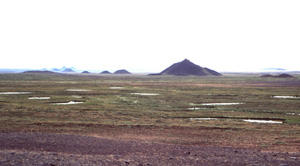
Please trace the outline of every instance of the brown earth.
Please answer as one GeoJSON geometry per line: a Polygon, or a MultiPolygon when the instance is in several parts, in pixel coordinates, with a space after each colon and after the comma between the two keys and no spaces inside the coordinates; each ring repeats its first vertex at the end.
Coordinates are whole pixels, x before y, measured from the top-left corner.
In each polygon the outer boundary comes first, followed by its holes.
{"type": "Polygon", "coordinates": [[[167,126],[137,125],[111,125],[93,124],[71,123],[37,123],[26,126],[22,126],[21,128],[16,127],[12,130],[0,130],[0,133],[17,133],[21,132],[28,133],[58,133],[65,134],[63,133],[96,137],[101,138],[124,140],[130,140],[151,142],[173,144],[197,146],[214,146],[223,147],[246,148],[269,152],[280,152],[285,153],[289,152],[294,153],[300,153],[300,141],[297,137],[293,137],[292,134],[298,131],[298,127],[290,125],[282,125],[278,126],[278,124],[274,130],[274,125],[264,125],[263,130],[260,130],[261,125],[257,124],[248,124],[247,126],[249,130],[227,127],[209,127],[201,126],[197,127],[177,126],[167,126]],[[281,131],[287,131],[292,135],[284,135],[281,131]]]}
{"type": "Polygon", "coordinates": [[[155,143],[146,141],[114,139],[108,139],[89,136],[83,136],[71,134],[59,134],[31,133],[16,132],[12,133],[0,133],[0,165],[78,165],[167,165],[250,165],[295,166],[300,164],[300,154],[296,153],[267,153],[252,149],[248,149],[227,147],[181,145],[161,143],[155,143]]]}
{"type": "MultiPolygon", "coordinates": [[[[299,140],[279,137],[276,131],[268,132],[240,130],[235,128],[203,127],[182,127],[178,126],[170,127],[144,126],[116,126],[112,125],[80,124],[35,124],[35,127],[31,126],[24,127],[20,130],[0,132],[0,165],[258,165],[287,166],[299,165],[300,161],[300,144],[299,140]],[[69,134],[59,133],[59,128],[82,128],[82,131],[69,131],[69,134]],[[265,148],[259,145],[266,143],[272,143],[274,140],[284,142],[286,144],[275,144],[265,148]]],[[[267,128],[272,126],[264,126],[267,128]]]]}

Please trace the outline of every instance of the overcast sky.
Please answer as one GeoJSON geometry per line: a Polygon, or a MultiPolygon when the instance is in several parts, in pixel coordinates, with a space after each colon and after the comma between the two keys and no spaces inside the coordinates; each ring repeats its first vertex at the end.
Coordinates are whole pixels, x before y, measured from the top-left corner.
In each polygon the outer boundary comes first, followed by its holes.
{"type": "Polygon", "coordinates": [[[294,0],[158,0],[40,0],[0,0],[0,68],[47,68],[67,66],[72,66],[80,69],[113,70],[125,68],[133,72],[159,72],[173,63],[180,61],[186,58],[199,65],[220,71],[256,71],[263,68],[278,67],[293,70],[300,70],[300,0],[294,0]]]}

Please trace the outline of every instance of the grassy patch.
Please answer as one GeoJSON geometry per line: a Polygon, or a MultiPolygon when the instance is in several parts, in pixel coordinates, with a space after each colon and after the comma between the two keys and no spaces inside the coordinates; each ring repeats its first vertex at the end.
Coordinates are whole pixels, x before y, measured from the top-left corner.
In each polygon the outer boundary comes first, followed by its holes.
{"type": "MultiPolygon", "coordinates": [[[[273,131],[278,134],[270,135],[270,142],[258,144],[259,146],[286,145],[283,140],[274,140],[275,136],[284,133],[294,133],[293,137],[300,138],[300,133],[293,132],[300,129],[300,104],[299,99],[276,99],[271,96],[278,95],[300,96],[300,84],[298,79],[264,79],[254,76],[199,77],[143,76],[100,76],[23,74],[0,74],[0,92],[32,92],[32,94],[12,95],[0,95],[0,130],[5,131],[25,130],[29,129],[37,131],[71,132],[84,133],[88,131],[94,132],[98,130],[94,125],[133,126],[154,126],[159,128],[170,127],[190,127],[194,128],[201,127],[238,129],[237,135],[250,131],[262,133],[273,131]],[[284,124],[272,124],[268,125],[252,124],[240,120],[237,118],[273,118],[284,119],[284,124]],[[188,117],[231,117],[233,118],[213,121],[190,121],[188,117]],[[200,103],[231,103],[233,102],[244,103],[239,105],[215,106],[201,106],[200,103]],[[52,105],[56,102],[78,101],[84,103],[75,105],[52,105]],[[40,97],[49,96],[50,100],[29,100],[28,98],[34,96],[40,97]],[[158,96],[144,96],[134,95],[131,93],[158,93],[158,96]],[[192,103],[203,109],[189,110],[192,103]],[[89,91],[66,91],[66,89],[89,89],[89,91]],[[124,87],[121,89],[113,89],[109,87],[124,87]]],[[[174,139],[171,141],[180,142],[180,140],[174,139]]],[[[188,139],[181,138],[187,142],[188,139]]]]}

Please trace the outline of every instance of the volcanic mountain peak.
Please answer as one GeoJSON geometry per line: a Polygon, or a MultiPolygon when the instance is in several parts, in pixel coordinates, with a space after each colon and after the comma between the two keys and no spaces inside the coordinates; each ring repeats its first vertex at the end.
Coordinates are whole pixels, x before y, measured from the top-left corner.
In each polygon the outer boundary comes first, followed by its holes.
{"type": "Polygon", "coordinates": [[[184,59],[183,61],[176,63],[172,65],[166,69],[162,71],[159,75],[176,75],[185,76],[190,75],[203,76],[207,76],[211,75],[216,76],[220,76],[221,74],[213,70],[207,68],[203,68],[193,63],[187,59],[184,59]]]}
{"type": "Polygon", "coordinates": [[[115,74],[131,74],[131,73],[124,69],[120,69],[122,70],[118,70],[113,73],[115,74]]]}
{"type": "Polygon", "coordinates": [[[185,59],[180,63],[192,63],[190,60],[186,59],[185,59]]]}
{"type": "Polygon", "coordinates": [[[106,70],[104,71],[103,71],[99,74],[110,74],[112,73],[106,70]]]}

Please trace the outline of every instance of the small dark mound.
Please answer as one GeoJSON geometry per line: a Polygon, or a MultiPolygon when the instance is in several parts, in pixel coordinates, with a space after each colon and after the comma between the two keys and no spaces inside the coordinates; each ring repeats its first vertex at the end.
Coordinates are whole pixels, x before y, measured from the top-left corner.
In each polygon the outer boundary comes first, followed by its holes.
{"type": "Polygon", "coordinates": [[[99,74],[110,74],[112,73],[106,70],[104,71],[103,71],[99,74]]]}
{"type": "Polygon", "coordinates": [[[58,73],[50,71],[43,71],[37,70],[31,70],[33,71],[28,71],[22,72],[26,74],[26,73],[31,74],[58,74],[58,73]]]}
{"type": "Polygon", "coordinates": [[[204,68],[193,63],[187,59],[186,59],[182,61],[174,64],[169,67],[161,72],[162,73],[154,74],[150,74],[153,75],[168,75],[185,76],[193,75],[196,76],[221,76],[221,74],[213,70],[206,68],[204,68]]]}
{"type": "Polygon", "coordinates": [[[294,78],[294,76],[284,73],[282,74],[276,75],[266,74],[259,77],[270,78],[294,78]]]}
{"type": "Polygon", "coordinates": [[[84,74],[89,74],[91,72],[85,71],[81,72],[84,74]]]}
{"type": "Polygon", "coordinates": [[[283,73],[285,74],[281,74],[275,77],[279,78],[293,78],[293,76],[288,74],[283,73]]]}
{"type": "Polygon", "coordinates": [[[113,73],[115,74],[131,74],[131,73],[124,69],[120,70],[118,70],[113,73]]]}

